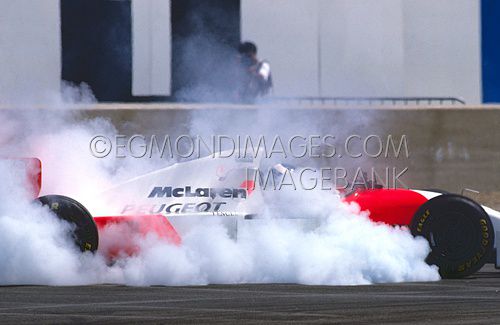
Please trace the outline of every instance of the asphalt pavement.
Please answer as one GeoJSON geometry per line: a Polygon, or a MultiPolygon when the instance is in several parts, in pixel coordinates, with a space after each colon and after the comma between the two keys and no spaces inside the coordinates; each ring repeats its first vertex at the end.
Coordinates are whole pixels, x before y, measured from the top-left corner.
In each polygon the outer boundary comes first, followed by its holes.
{"type": "Polygon", "coordinates": [[[14,286],[0,287],[0,323],[7,323],[107,323],[184,323],[195,324],[246,323],[379,323],[435,323],[444,324],[470,323],[491,324],[500,323],[500,271],[488,265],[473,277],[459,280],[446,280],[428,283],[408,283],[353,286],[311,286],[291,284],[257,284],[166,287],[162,286],[144,287],[131,287],[116,285],[106,285],[67,287],[33,286],[14,286]]]}

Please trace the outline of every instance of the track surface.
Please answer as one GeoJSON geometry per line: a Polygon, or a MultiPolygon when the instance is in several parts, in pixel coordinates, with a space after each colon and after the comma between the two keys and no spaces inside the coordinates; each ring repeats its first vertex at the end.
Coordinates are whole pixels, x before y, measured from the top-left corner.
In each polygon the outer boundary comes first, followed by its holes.
{"type": "Polygon", "coordinates": [[[500,271],[496,271],[491,267],[486,267],[474,277],[464,280],[448,280],[431,283],[414,283],[361,286],[341,286],[265,285],[216,285],[197,287],[155,287],[143,288],[108,285],[76,287],[14,286],[0,288],[0,322],[11,323],[33,322],[40,323],[92,322],[121,323],[250,323],[294,322],[307,323],[410,323],[500,323],[500,271]]]}

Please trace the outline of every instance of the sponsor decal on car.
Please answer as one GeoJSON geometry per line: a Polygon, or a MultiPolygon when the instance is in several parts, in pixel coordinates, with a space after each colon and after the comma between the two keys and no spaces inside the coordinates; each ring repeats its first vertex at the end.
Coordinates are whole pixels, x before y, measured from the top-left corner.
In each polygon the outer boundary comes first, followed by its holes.
{"type": "Polygon", "coordinates": [[[191,186],[179,187],[165,186],[167,187],[154,187],[148,196],[148,198],[181,197],[209,197],[213,199],[217,197],[226,198],[231,198],[236,199],[240,198],[247,199],[247,190],[243,188],[192,188],[191,186]]]}
{"type": "Polygon", "coordinates": [[[148,204],[128,204],[123,207],[121,214],[128,215],[162,214],[186,213],[207,212],[218,212],[227,202],[188,202],[190,203],[148,204]]]}

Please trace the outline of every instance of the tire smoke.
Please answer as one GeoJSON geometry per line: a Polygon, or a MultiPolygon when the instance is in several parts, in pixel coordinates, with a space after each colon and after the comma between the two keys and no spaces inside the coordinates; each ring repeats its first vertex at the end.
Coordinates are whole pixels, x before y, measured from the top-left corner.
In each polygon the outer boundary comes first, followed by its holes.
{"type": "MultiPolygon", "coordinates": [[[[349,206],[341,202],[339,196],[323,193],[280,192],[277,203],[267,208],[262,219],[252,220],[240,226],[237,240],[232,239],[223,225],[209,221],[196,224],[184,235],[180,246],[169,244],[151,235],[144,237],[137,236],[132,239],[139,249],[138,253],[131,256],[121,256],[112,264],[107,263],[103,254],[81,254],[73,245],[72,240],[68,234],[69,224],[59,221],[47,208],[31,203],[18,180],[19,174],[11,163],[3,162],[0,166],[4,186],[1,194],[0,227],[3,248],[0,254],[0,284],[23,284],[74,285],[102,283],[116,283],[139,286],[150,285],[199,285],[217,283],[299,283],[304,284],[345,285],[411,281],[430,281],[440,279],[436,268],[423,262],[430,249],[424,239],[415,239],[404,229],[371,222],[365,213],[359,213],[356,206],[349,206]],[[307,224],[319,219],[319,223],[313,227],[305,227],[284,218],[299,213],[307,224]],[[285,207],[281,202],[288,202],[285,207]]],[[[124,239],[119,229],[111,227],[100,234],[109,244],[124,239]]],[[[91,176],[80,172],[82,178],[91,176]]]]}

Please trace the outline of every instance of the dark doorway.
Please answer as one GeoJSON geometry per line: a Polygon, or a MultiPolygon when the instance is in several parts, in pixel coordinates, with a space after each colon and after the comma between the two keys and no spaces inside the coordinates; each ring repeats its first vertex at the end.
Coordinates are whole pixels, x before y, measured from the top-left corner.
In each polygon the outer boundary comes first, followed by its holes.
{"type": "Polygon", "coordinates": [[[90,86],[96,98],[100,101],[127,101],[131,99],[132,71],[131,26],[131,1],[89,0],[60,0],[61,14],[62,54],[62,79],[77,84],[84,82],[90,86]]]}
{"type": "Polygon", "coordinates": [[[172,46],[172,94],[176,100],[185,101],[227,101],[231,99],[233,91],[232,79],[227,77],[232,68],[235,58],[235,50],[240,41],[240,0],[171,0],[172,46]]]}

